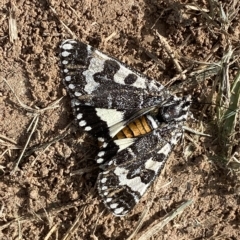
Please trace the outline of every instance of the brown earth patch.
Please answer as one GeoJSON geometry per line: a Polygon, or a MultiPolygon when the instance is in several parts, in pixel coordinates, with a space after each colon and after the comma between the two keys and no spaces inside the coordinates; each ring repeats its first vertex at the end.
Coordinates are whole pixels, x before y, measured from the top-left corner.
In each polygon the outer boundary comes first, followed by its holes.
{"type": "MultiPolygon", "coordinates": [[[[205,132],[212,136],[205,137],[190,133],[181,144],[177,146],[167,162],[163,172],[152,188],[130,214],[122,218],[115,217],[105,209],[97,193],[95,186],[98,170],[93,160],[97,150],[96,143],[73,124],[69,125],[73,119],[69,98],[62,83],[59,65],[59,44],[65,39],[72,37],[61,23],[59,19],[82,41],[91,45],[128,64],[165,85],[171,82],[181,85],[186,79],[182,78],[172,59],[161,42],[156,32],[164,36],[180,63],[182,70],[187,70],[186,77],[199,66],[199,62],[218,63],[231,44],[238,54],[240,21],[238,9],[229,24],[220,21],[215,7],[213,16],[208,1],[195,1],[198,7],[191,7],[192,0],[168,1],[142,0],[138,1],[93,1],[51,1],[51,5],[46,1],[18,1],[13,3],[3,0],[0,4],[0,65],[0,130],[1,138],[0,189],[0,239],[127,239],[136,227],[141,214],[150,200],[153,200],[138,233],[134,238],[138,239],[184,201],[192,199],[193,203],[156,234],[154,239],[240,239],[239,219],[240,215],[239,180],[234,171],[221,161],[217,154],[220,150],[217,138],[217,129],[214,123],[214,112],[199,105],[193,109],[194,116],[199,122],[189,120],[189,125],[197,129],[201,122],[205,132]],[[11,174],[30,133],[27,129],[39,109],[44,109],[62,97],[57,108],[46,109],[39,114],[38,123],[17,170],[11,174]],[[14,7],[18,36],[11,44],[9,34],[9,24],[10,9],[14,7]],[[7,81],[21,101],[36,111],[31,111],[20,105],[15,96],[3,79],[7,81]],[[74,174],[76,170],[91,169],[82,173],[74,174]],[[50,7],[55,9],[57,17],[50,7]],[[76,221],[76,228],[71,228],[76,221]],[[172,81],[177,75],[176,82],[172,81]]],[[[215,78],[206,76],[205,80],[191,88],[190,83],[178,88],[179,92],[192,95],[200,102],[208,102],[215,78]]],[[[224,12],[231,13],[231,1],[221,1],[224,12]]],[[[234,67],[229,76],[236,74],[234,67]]],[[[239,67],[237,60],[235,69],[239,67]]]]}

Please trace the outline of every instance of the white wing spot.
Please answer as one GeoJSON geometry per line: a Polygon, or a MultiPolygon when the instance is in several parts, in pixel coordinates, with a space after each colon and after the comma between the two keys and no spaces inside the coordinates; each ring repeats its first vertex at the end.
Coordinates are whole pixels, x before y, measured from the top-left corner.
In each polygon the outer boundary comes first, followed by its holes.
{"type": "Polygon", "coordinates": [[[68,64],[68,61],[67,60],[63,60],[62,63],[64,65],[68,64]]]}
{"type": "Polygon", "coordinates": [[[62,49],[67,50],[73,49],[74,46],[71,44],[66,44],[68,43],[62,45],[62,49]]]}
{"type": "Polygon", "coordinates": [[[99,158],[95,161],[98,163],[101,163],[105,160],[103,158],[99,158]]]}
{"type": "Polygon", "coordinates": [[[70,55],[71,53],[67,51],[64,51],[60,54],[64,57],[66,57],[70,55]]]}
{"type": "Polygon", "coordinates": [[[75,92],[74,95],[77,96],[77,97],[83,95],[79,92],[75,92]]]}
{"type": "MultiPolygon", "coordinates": [[[[72,107],[80,105],[80,102],[76,99],[72,99],[71,101],[71,105],[72,107]]],[[[76,109],[79,110],[79,109],[80,108],[76,109]]]]}
{"type": "Polygon", "coordinates": [[[82,115],[84,114],[80,113],[78,114],[77,115],[77,119],[80,119],[84,116],[82,115]]]}
{"type": "Polygon", "coordinates": [[[102,184],[106,183],[107,179],[108,178],[102,178],[101,181],[101,183],[104,183],[102,184]]]}
{"type": "Polygon", "coordinates": [[[120,208],[118,208],[114,210],[114,213],[118,215],[119,214],[123,212],[124,208],[122,207],[120,208]]]}
{"type": "Polygon", "coordinates": [[[90,126],[86,126],[88,127],[85,127],[85,131],[90,131],[92,128],[90,126]]]}
{"type": "Polygon", "coordinates": [[[101,157],[105,155],[105,152],[104,151],[100,151],[98,154],[99,157],[101,157]]]}
{"type": "Polygon", "coordinates": [[[116,203],[112,203],[114,204],[110,204],[110,208],[113,209],[117,208],[118,204],[116,203]]]}
{"type": "Polygon", "coordinates": [[[108,144],[109,143],[104,142],[102,146],[104,148],[106,148],[108,144]]]}
{"type": "Polygon", "coordinates": [[[65,50],[68,50],[73,49],[74,46],[71,44],[70,43],[76,43],[76,41],[67,39],[67,40],[62,43],[61,48],[65,50]],[[69,43],[67,43],[68,41],[69,43]]]}
{"type": "Polygon", "coordinates": [[[70,84],[68,85],[69,89],[74,89],[75,87],[75,85],[74,84],[70,84]]]}
{"type": "Polygon", "coordinates": [[[71,76],[66,76],[65,79],[66,81],[70,81],[71,80],[71,76]]]}
{"type": "Polygon", "coordinates": [[[109,166],[113,164],[113,160],[112,160],[108,162],[108,164],[109,166]]]}
{"type": "Polygon", "coordinates": [[[98,139],[99,142],[104,142],[104,138],[100,137],[98,139]]]}
{"type": "Polygon", "coordinates": [[[111,202],[112,200],[112,198],[108,198],[107,197],[106,202],[111,202]]]}
{"type": "Polygon", "coordinates": [[[83,120],[79,122],[79,126],[81,126],[82,127],[87,125],[85,124],[87,124],[85,120],[83,120]]]}

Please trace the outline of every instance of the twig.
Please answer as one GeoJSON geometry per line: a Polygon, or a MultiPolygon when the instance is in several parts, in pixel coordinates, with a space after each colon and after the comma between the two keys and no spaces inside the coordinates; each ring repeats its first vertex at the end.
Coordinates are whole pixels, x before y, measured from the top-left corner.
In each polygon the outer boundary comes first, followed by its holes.
{"type": "Polygon", "coordinates": [[[168,223],[172,220],[178,215],[182,213],[185,209],[187,207],[194,202],[192,201],[194,200],[188,200],[182,204],[175,210],[171,211],[161,222],[155,225],[151,228],[139,238],[137,239],[141,240],[145,240],[149,239],[165,226],[168,223]]]}
{"type": "Polygon", "coordinates": [[[185,126],[183,126],[183,129],[189,132],[202,136],[211,137],[211,135],[200,132],[185,126]]]}
{"type": "Polygon", "coordinates": [[[81,218],[83,213],[81,212],[79,212],[74,222],[73,223],[64,235],[62,239],[63,240],[72,239],[70,238],[74,235],[73,234],[78,228],[81,222],[80,219],[81,218]]]}
{"type": "MultiPolygon", "coordinates": [[[[151,206],[155,196],[158,191],[156,191],[151,198],[151,201],[149,201],[146,207],[142,213],[137,223],[135,228],[131,234],[127,239],[128,240],[130,240],[134,238],[141,228],[144,222],[145,217],[149,210],[150,206],[151,206]]],[[[160,188],[164,188],[170,184],[171,184],[172,181],[171,181],[167,183],[160,187],[160,188]]]]}
{"type": "Polygon", "coordinates": [[[29,135],[25,145],[15,165],[13,170],[11,171],[11,175],[13,175],[16,171],[18,168],[18,166],[24,154],[29,143],[33,133],[34,133],[35,130],[39,120],[39,115],[35,115],[32,121],[31,126],[33,122],[35,122],[32,128],[32,130],[29,135]]]}
{"type": "Polygon", "coordinates": [[[9,38],[11,43],[15,43],[13,42],[18,39],[17,25],[16,20],[16,6],[10,1],[9,18],[9,38]]]}
{"type": "Polygon", "coordinates": [[[57,227],[59,224],[60,223],[56,223],[50,230],[46,236],[45,236],[44,240],[48,240],[51,236],[53,233],[54,232],[56,231],[57,227]]]}
{"type": "MultiPolygon", "coordinates": [[[[169,55],[172,59],[176,67],[178,72],[181,73],[183,72],[182,68],[179,63],[175,55],[173,50],[171,48],[166,39],[156,31],[156,33],[159,38],[162,45],[165,49],[169,55]]],[[[184,79],[186,78],[185,74],[182,74],[182,78],[184,79]]]]}
{"type": "Polygon", "coordinates": [[[7,141],[13,144],[17,145],[17,142],[14,140],[9,138],[4,135],[0,134],[0,138],[5,140],[6,141],[7,141]]]}

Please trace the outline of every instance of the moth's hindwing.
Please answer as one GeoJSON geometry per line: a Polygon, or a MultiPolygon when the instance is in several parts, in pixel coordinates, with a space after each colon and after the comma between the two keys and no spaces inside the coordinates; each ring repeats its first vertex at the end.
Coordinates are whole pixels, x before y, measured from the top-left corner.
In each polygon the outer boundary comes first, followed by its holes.
{"type": "Polygon", "coordinates": [[[187,118],[191,98],[187,97],[179,98],[170,94],[161,84],[148,78],[115,59],[83,43],[73,40],[66,40],[61,45],[61,62],[63,69],[64,83],[71,97],[72,106],[77,123],[81,128],[96,137],[102,143],[95,161],[100,164],[103,170],[98,177],[98,191],[108,209],[117,216],[123,216],[135,206],[152,182],[159,174],[170,153],[183,133],[182,127],[187,118]]]}
{"type": "Polygon", "coordinates": [[[150,185],[159,174],[172,149],[182,134],[181,127],[175,124],[171,124],[163,128],[154,130],[149,134],[137,139],[133,145],[117,153],[108,163],[104,171],[99,174],[98,179],[98,190],[107,208],[117,216],[123,216],[129,212],[139,201],[150,185]]]}

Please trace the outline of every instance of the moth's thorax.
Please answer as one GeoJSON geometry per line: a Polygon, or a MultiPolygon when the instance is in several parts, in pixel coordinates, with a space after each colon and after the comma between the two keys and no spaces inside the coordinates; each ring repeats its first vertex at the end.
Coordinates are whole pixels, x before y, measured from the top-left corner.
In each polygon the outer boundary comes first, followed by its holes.
{"type": "Polygon", "coordinates": [[[167,102],[160,107],[157,118],[160,122],[173,122],[171,121],[179,122],[186,121],[188,116],[189,109],[191,102],[191,97],[189,96],[180,98],[176,97],[172,97],[173,99],[170,98],[167,102]]]}

